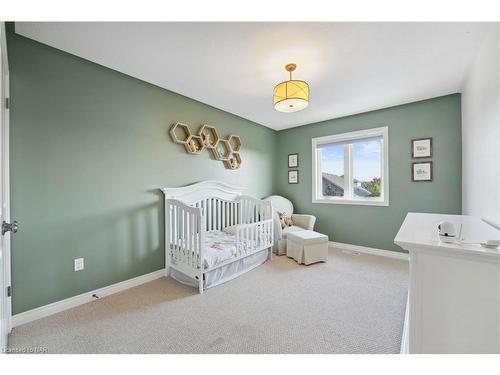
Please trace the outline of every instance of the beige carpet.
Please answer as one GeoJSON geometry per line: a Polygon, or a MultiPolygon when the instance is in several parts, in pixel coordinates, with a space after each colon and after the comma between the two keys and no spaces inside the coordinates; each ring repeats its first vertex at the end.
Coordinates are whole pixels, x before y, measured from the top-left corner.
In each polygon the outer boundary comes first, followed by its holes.
{"type": "Polygon", "coordinates": [[[408,264],[404,261],[367,255],[349,255],[331,248],[328,262],[303,267],[285,257],[278,257],[232,281],[209,290],[202,295],[197,294],[195,289],[184,286],[171,279],[163,278],[58,314],[15,328],[10,336],[9,346],[13,348],[44,346],[49,353],[399,353],[407,294],[408,264]]]}

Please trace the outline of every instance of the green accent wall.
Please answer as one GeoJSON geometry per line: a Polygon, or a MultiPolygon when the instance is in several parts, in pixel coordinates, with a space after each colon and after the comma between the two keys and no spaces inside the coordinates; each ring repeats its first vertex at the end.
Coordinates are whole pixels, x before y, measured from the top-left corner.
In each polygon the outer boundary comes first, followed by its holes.
{"type": "Polygon", "coordinates": [[[397,251],[403,251],[392,242],[407,212],[421,212],[451,214],[461,214],[461,186],[462,182],[461,161],[461,107],[459,94],[450,95],[308,125],[290,129],[279,132],[277,142],[277,156],[275,193],[285,196],[294,202],[295,212],[311,214],[317,217],[315,230],[328,235],[331,241],[397,251]],[[312,203],[312,185],[311,138],[377,127],[389,126],[389,157],[390,203],[389,207],[312,203]],[[433,182],[411,182],[411,154],[410,139],[432,136],[433,140],[433,182]],[[299,153],[299,184],[293,185],[287,183],[287,157],[288,153],[299,153]]]}
{"type": "Polygon", "coordinates": [[[209,179],[247,187],[250,194],[260,197],[272,194],[276,137],[276,132],[260,125],[23,37],[9,33],[8,46],[10,69],[11,115],[11,200],[12,218],[20,222],[20,230],[12,239],[12,266],[13,310],[15,314],[160,269],[164,267],[163,214],[163,200],[157,188],[180,186],[209,179]],[[195,131],[203,122],[216,126],[223,137],[231,133],[240,134],[243,144],[241,169],[233,171],[225,169],[222,162],[213,160],[206,150],[202,155],[188,155],[182,145],[173,143],[168,133],[170,125],[177,121],[190,124],[195,131]],[[73,259],[85,257],[85,271],[73,272],[73,259]]]}

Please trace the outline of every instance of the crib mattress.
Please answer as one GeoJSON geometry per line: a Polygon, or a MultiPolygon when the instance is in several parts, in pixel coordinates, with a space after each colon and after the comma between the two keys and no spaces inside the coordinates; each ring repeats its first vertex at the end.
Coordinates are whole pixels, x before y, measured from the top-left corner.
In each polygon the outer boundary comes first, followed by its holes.
{"type": "MultiPolygon", "coordinates": [[[[216,266],[238,256],[236,244],[236,235],[222,231],[212,231],[204,233],[204,240],[202,245],[203,251],[203,268],[208,269],[216,266]]],[[[241,243],[244,248],[253,249],[256,245],[254,240],[248,240],[241,243]]],[[[175,265],[175,260],[172,261],[175,265]]],[[[264,243],[266,240],[264,237],[264,243]]]]}

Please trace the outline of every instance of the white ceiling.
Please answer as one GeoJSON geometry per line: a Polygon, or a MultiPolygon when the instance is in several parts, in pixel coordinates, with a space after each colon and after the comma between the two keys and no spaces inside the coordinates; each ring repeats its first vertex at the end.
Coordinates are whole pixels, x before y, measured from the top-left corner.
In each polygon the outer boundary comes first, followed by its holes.
{"type": "Polygon", "coordinates": [[[464,77],[488,26],[484,23],[167,23],[80,23],[29,22],[15,24],[17,33],[97,63],[275,129],[282,129],[452,93],[460,92],[464,77]],[[288,78],[283,66],[290,61],[299,64],[294,77],[310,82],[310,106],[303,111],[292,113],[275,112],[272,103],[273,86],[288,78]]]}

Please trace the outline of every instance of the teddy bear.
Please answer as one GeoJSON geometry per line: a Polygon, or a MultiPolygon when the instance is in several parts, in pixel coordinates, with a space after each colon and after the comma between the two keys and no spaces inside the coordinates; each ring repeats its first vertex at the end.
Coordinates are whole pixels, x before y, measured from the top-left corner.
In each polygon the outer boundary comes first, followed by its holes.
{"type": "Polygon", "coordinates": [[[192,152],[198,152],[199,150],[199,148],[197,144],[192,139],[189,143],[189,148],[191,151],[192,152]]]}
{"type": "Polygon", "coordinates": [[[203,139],[203,143],[205,147],[211,147],[212,145],[211,138],[209,133],[203,133],[202,135],[203,139]]]}
{"type": "Polygon", "coordinates": [[[238,167],[238,160],[236,158],[232,157],[229,161],[232,168],[234,169],[238,167]]]}
{"type": "Polygon", "coordinates": [[[287,215],[283,212],[278,212],[278,216],[281,224],[282,229],[286,228],[284,227],[289,227],[293,225],[293,223],[291,217],[287,215]]]}

